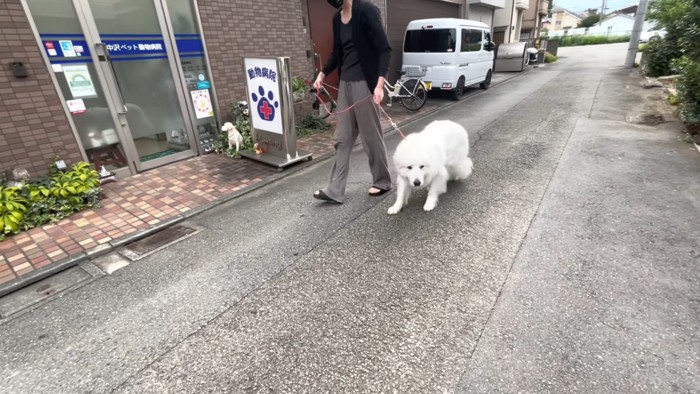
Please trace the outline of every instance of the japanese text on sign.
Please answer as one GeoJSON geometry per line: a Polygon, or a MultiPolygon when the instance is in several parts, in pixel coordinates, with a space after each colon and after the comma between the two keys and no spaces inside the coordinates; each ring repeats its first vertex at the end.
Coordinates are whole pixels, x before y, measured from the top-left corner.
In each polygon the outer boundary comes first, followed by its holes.
{"type": "Polygon", "coordinates": [[[259,78],[266,78],[276,83],[277,75],[276,71],[266,68],[254,67],[247,70],[250,79],[259,78]]]}
{"type": "Polygon", "coordinates": [[[129,51],[162,51],[163,49],[162,44],[148,44],[136,43],[134,44],[107,44],[107,48],[110,52],[129,51]]]}

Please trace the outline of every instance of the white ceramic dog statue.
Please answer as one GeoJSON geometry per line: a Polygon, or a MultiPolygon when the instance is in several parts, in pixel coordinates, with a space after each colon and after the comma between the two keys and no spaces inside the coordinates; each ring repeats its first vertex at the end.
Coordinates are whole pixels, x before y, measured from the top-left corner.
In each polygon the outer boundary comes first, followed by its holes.
{"type": "Polygon", "coordinates": [[[239,131],[235,127],[232,123],[226,122],[223,126],[221,130],[227,132],[228,136],[229,150],[235,145],[237,153],[239,151],[240,147],[243,143],[243,138],[239,131]]]}

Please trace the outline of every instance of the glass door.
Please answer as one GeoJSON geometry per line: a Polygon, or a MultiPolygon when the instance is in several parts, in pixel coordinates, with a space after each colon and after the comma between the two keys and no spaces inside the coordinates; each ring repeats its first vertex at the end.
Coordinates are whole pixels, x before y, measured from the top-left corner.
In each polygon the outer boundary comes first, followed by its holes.
{"type": "Polygon", "coordinates": [[[127,136],[124,146],[137,171],[145,170],[194,155],[194,133],[190,122],[184,119],[187,112],[182,85],[176,82],[175,76],[176,65],[170,40],[165,38],[165,23],[162,8],[152,0],[73,0],[76,6],[82,13],[82,19],[91,47],[95,52],[109,91],[118,122],[127,136]]]}
{"type": "Polygon", "coordinates": [[[217,120],[218,107],[215,98],[215,89],[211,76],[211,71],[207,60],[203,36],[199,24],[199,16],[193,0],[160,0],[166,16],[166,21],[174,39],[171,43],[176,50],[178,63],[178,68],[190,114],[190,121],[195,125],[200,154],[211,152],[214,140],[219,132],[220,125],[217,120]]]}
{"type": "Polygon", "coordinates": [[[113,110],[109,91],[104,88],[103,79],[94,61],[93,53],[82,28],[78,14],[72,0],[26,0],[26,6],[46,59],[50,65],[59,94],[69,112],[69,118],[89,162],[98,170],[104,167],[120,176],[128,176],[135,170],[127,158],[127,150],[124,142],[126,138],[113,110]]]}

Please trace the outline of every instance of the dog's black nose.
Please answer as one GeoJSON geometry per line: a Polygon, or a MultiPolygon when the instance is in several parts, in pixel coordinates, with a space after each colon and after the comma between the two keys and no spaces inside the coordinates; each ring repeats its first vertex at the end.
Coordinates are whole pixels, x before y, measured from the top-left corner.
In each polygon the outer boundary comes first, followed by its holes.
{"type": "Polygon", "coordinates": [[[415,185],[413,186],[419,186],[421,185],[421,181],[419,180],[414,180],[413,184],[415,185]]]}

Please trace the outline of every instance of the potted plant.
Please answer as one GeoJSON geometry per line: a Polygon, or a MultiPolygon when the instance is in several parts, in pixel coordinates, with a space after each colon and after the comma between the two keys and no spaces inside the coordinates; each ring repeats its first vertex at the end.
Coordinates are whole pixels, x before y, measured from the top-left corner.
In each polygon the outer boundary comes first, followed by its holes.
{"type": "Polygon", "coordinates": [[[307,88],[306,84],[303,79],[299,78],[300,77],[296,77],[292,80],[293,96],[294,102],[299,102],[303,100],[305,96],[307,88]]]}

